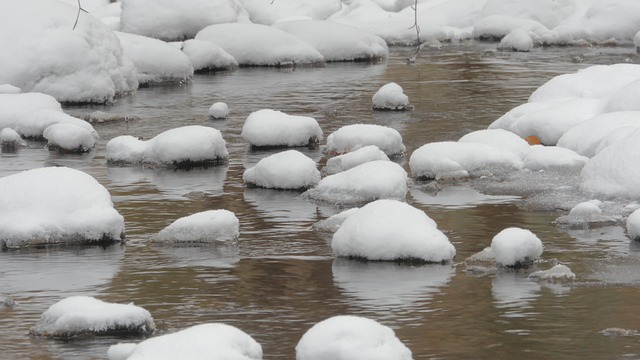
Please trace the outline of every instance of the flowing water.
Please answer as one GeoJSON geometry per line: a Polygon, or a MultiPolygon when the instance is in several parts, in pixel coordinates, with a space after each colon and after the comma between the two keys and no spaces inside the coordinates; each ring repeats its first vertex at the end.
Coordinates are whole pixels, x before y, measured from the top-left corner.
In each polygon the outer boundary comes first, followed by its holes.
{"type": "MultiPolygon", "coordinates": [[[[409,154],[398,161],[407,169],[408,155],[427,142],[451,140],[487,126],[505,112],[526,100],[531,92],[555,75],[572,72],[590,65],[640,61],[631,48],[563,48],[537,49],[527,54],[494,52],[495,44],[475,43],[425,50],[414,66],[404,62],[413,49],[393,49],[389,60],[378,64],[340,63],[317,68],[275,69],[252,68],[195,76],[191,84],[151,86],[109,105],[67,107],[65,111],[78,116],[98,110],[141,117],[137,121],[94,125],[101,138],[95,150],[86,155],[61,155],[43,149],[44,143],[31,143],[31,147],[0,156],[0,177],[36,167],[63,165],[89,172],[110,191],[116,209],[126,218],[127,244],[107,247],[34,249],[0,252],[0,292],[10,295],[17,303],[14,307],[0,307],[0,359],[105,359],[110,344],[138,339],[101,338],[66,342],[28,337],[27,333],[50,304],[72,295],[91,295],[107,301],[140,305],[152,312],[160,335],[205,322],[224,322],[242,329],[262,344],[266,359],[293,359],[298,340],[311,325],[332,316],[346,314],[366,316],[391,327],[418,359],[514,359],[569,358],[589,359],[640,358],[640,337],[602,333],[607,328],[639,329],[640,245],[629,240],[620,225],[586,230],[564,230],[551,223],[577,200],[559,190],[546,196],[551,203],[560,196],[565,206],[529,206],[532,197],[544,198],[546,184],[530,183],[532,191],[506,187],[485,196],[465,182],[434,189],[432,185],[412,181],[407,201],[431,215],[457,248],[456,264],[421,266],[360,262],[333,258],[330,246],[331,235],[315,232],[311,225],[339,211],[332,207],[299,199],[296,192],[244,188],[242,172],[273,151],[252,151],[239,135],[246,115],[264,107],[317,118],[326,136],[345,124],[372,123],[393,127],[401,132],[409,154]],[[194,123],[221,129],[230,153],[228,165],[191,171],[107,166],[105,159],[105,143],[113,137],[126,134],[150,138],[166,130],[194,123]],[[544,261],[535,268],[548,269],[556,260],[569,266],[578,276],[573,283],[557,284],[528,280],[528,271],[467,272],[462,260],[488,246],[496,233],[509,226],[529,228],[545,243],[544,261]],[[145,241],[174,220],[198,211],[227,208],[240,218],[241,234],[238,244],[192,247],[149,246],[145,241]],[[380,86],[393,81],[402,85],[415,108],[413,112],[371,112],[371,96],[380,86]],[[227,120],[210,120],[206,110],[215,101],[226,101],[232,112],[227,120]]],[[[299,149],[321,164],[325,161],[321,150],[299,149]]],[[[567,180],[575,188],[575,175],[567,180]]]]}

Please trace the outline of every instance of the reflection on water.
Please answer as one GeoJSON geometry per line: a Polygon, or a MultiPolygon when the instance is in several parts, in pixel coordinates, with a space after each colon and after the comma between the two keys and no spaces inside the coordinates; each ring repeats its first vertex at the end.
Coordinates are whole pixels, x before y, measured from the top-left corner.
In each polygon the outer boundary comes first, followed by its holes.
{"type": "MultiPolygon", "coordinates": [[[[627,239],[620,225],[576,232],[557,229],[552,223],[576,197],[575,176],[565,176],[555,181],[567,191],[545,192],[545,182],[529,174],[502,182],[481,178],[467,186],[464,182],[453,186],[411,183],[408,201],[432,217],[457,248],[457,262],[489,246],[493,236],[506,227],[519,226],[532,230],[545,244],[543,270],[558,262],[568,265],[577,276],[574,286],[530,281],[524,273],[498,271],[495,276],[471,277],[454,265],[413,267],[394,264],[353,262],[332,257],[329,235],[316,233],[310,226],[340,210],[300,199],[297,192],[245,188],[241,177],[245,169],[279,150],[251,150],[240,136],[243,122],[252,111],[268,108],[317,118],[326,136],[344,124],[371,123],[393,127],[402,134],[408,155],[397,160],[407,171],[409,154],[427,142],[456,140],[468,132],[485,128],[503,113],[526,100],[533,90],[557,74],[572,72],[595,63],[638,62],[632,48],[543,48],[526,54],[495,52],[495,44],[478,43],[471,45],[451,45],[439,50],[425,48],[415,66],[404,63],[410,49],[394,49],[386,64],[330,64],[322,68],[272,69],[253,68],[195,76],[191,85],[151,86],[109,105],[66,107],[69,113],[80,115],[98,110],[141,117],[136,121],[95,125],[101,137],[94,152],[82,155],[63,155],[45,150],[42,143],[34,142],[13,154],[0,153],[0,177],[43,166],[69,166],[91,174],[110,191],[116,208],[125,217],[128,241],[125,246],[72,249],[57,248],[0,252],[0,292],[12,296],[18,303],[14,308],[0,308],[0,354],[3,359],[103,359],[114,337],[66,343],[29,338],[26,334],[46,308],[64,296],[92,295],[104,300],[141,305],[153,314],[160,334],[207,322],[226,322],[247,332],[263,345],[266,359],[293,359],[295,343],[311,325],[335,315],[351,314],[371,317],[393,328],[417,359],[432,358],[457,359],[640,358],[637,339],[605,337],[599,331],[612,327],[639,329],[640,313],[636,310],[639,246],[627,239]],[[148,139],[171,128],[188,125],[210,126],[221,130],[230,153],[228,165],[186,171],[106,166],[105,145],[113,137],[128,134],[148,139]],[[240,218],[240,238],[237,243],[217,246],[169,247],[148,245],[146,241],[177,218],[210,209],[229,209],[240,218]],[[371,97],[382,85],[392,81],[401,85],[415,107],[411,112],[372,112],[371,97]],[[232,110],[226,120],[211,120],[207,113],[210,104],[224,100],[232,110]]],[[[297,149],[322,165],[326,161],[321,150],[297,149]]]]}

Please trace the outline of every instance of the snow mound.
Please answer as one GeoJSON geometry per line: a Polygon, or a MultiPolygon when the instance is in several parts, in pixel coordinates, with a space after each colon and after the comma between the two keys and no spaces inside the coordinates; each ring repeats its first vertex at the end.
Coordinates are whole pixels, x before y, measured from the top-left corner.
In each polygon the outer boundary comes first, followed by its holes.
{"type": "Polygon", "coordinates": [[[483,130],[478,130],[467,134],[461,137],[457,142],[476,143],[480,143],[508,150],[513,152],[524,159],[531,151],[531,148],[526,140],[511,132],[501,129],[485,129],[483,130]]]}
{"type": "Polygon", "coordinates": [[[219,241],[221,242],[237,240],[239,236],[239,221],[233,212],[226,210],[208,210],[177,219],[168,226],[161,230],[153,240],[161,242],[188,243],[209,243],[219,241]]]}
{"type": "Polygon", "coordinates": [[[544,280],[554,281],[571,280],[575,279],[575,274],[566,265],[558,264],[547,270],[534,272],[529,275],[529,278],[544,280]]]}
{"type": "Polygon", "coordinates": [[[527,31],[521,28],[518,28],[513,30],[501,39],[500,43],[498,45],[498,49],[510,50],[523,52],[527,52],[531,50],[534,46],[534,42],[532,38],[527,31]]]}
{"type": "Polygon", "coordinates": [[[229,113],[229,109],[227,104],[223,102],[217,102],[213,104],[212,104],[208,111],[209,116],[210,116],[215,119],[225,119],[228,115],[229,113]]]}
{"type": "Polygon", "coordinates": [[[97,132],[91,131],[72,123],[60,123],[49,126],[45,129],[42,136],[48,141],[47,146],[49,150],[55,150],[67,153],[82,153],[87,152],[94,148],[98,137],[97,132]]]}
{"type": "Polygon", "coordinates": [[[437,227],[436,223],[421,210],[405,203],[395,200],[377,200],[364,206],[347,218],[333,236],[332,249],[337,256],[358,258],[370,260],[403,261],[421,261],[433,263],[451,261],[455,255],[455,249],[446,236],[437,227]]]}
{"type": "Polygon", "coordinates": [[[307,189],[314,186],[320,181],[321,177],[320,173],[317,169],[315,161],[296,150],[290,150],[274,154],[262,159],[253,167],[246,170],[243,175],[243,179],[248,185],[267,188],[278,189],[288,189],[292,190],[303,189],[307,189]]]}
{"type": "Polygon", "coordinates": [[[628,111],[640,111],[640,104],[638,104],[637,99],[640,95],[640,79],[636,79],[623,86],[610,96],[605,106],[605,112],[628,111]]]}
{"type": "Polygon", "coordinates": [[[115,96],[137,89],[134,64],[124,56],[118,39],[107,26],[87,13],[81,12],[77,25],[73,30],[78,8],[57,1],[37,0],[27,2],[19,0],[8,0],[3,2],[0,22],[3,26],[3,35],[0,39],[0,47],[4,53],[13,55],[0,57],[0,84],[11,84],[20,88],[25,92],[40,92],[48,94],[63,102],[93,102],[100,103],[112,101],[115,96]]]}
{"type": "Polygon", "coordinates": [[[247,21],[248,17],[237,0],[219,0],[215,1],[203,0],[183,0],[179,1],[167,0],[122,0],[121,23],[122,31],[126,32],[161,39],[166,41],[179,40],[193,37],[197,32],[206,27],[213,24],[241,21],[247,21]]]}
{"type": "Polygon", "coordinates": [[[556,224],[564,228],[582,229],[608,225],[615,225],[620,220],[618,216],[608,215],[604,214],[601,208],[602,204],[599,200],[592,200],[580,203],[574,206],[567,215],[561,216],[555,220],[556,224]]]}
{"type": "Polygon", "coordinates": [[[638,25],[640,22],[640,3],[633,0],[611,0],[604,2],[585,2],[589,7],[581,11],[576,13],[574,17],[561,24],[554,30],[560,39],[582,39],[594,43],[606,42],[612,40],[623,43],[631,43],[634,35],[638,30],[638,25]]]}
{"type": "Polygon", "coordinates": [[[0,84],[0,94],[18,94],[22,93],[22,90],[19,88],[15,86],[8,84],[0,84]]]}
{"type": "Polygon", "coordinates": [[[89,296],[73,296],[64,299],[50,306],[42,315],[35,327],[30,328],[30,335],[66,339],[99,335],[149,335],[155,331],[155,325],[153,319],[148,311],[132,304],[122,304],[108,303],[89,296]]]}
{"type": "Polygon", "coordinates": [[[369,145],[348,153],[327,159],[326,165],[323,169],[323,173],[330,175],[341,172],[370,161],[383,160],[389,161],[388,156],[375,145],[369,145]]]}
{"type": "Polygon", "coordinates": [[[317,231],[331,233],[335,233],[346,219],[351,215],[355,213],[359,208],[355,207],[341,212],[333,215],[323,220],[319,221],[312,226],[317,231]]]}
{"type": "Polygon", "coordinates": [[[240,66],[287,66],[324,63],[325,59],[317,50],[301,40],[283,31],[266,25],[243,23],[230,23],[224,24],[212,25],[198,32],[195,39],[209,41],[221,47],[235,58],[240,66]]]}
{"type": "Polygon", "coordinates": [[[301,18],[321,20],[327,18],[340,9],[341,5],[340,1],[332,0],[286,0],[271,2],[267,2],[260,0],[243,0],[242,3],[248,13],[252,21],[260,24],[271,25],[277,22],[293,18],[301,18]]]}
{"type": "Polygon", "coordinates": [[[422,146],[413,152],[409,161],[411,171],[414,177],[419,178],[434,179],[465,178],[471,176],[481,176],[507,172],[522,169],[523,163],[519,156],[509,150],[479,143],[455,142],[434,142],[422,146]]]}
{"type": "Polygon", "coordinates": [[[409,360],[413,359],[411,351],[398,339],[392,329],[368,318],[342,315],[329,318],[316,324],[305,333],[296,346],[296,360],[314,360],[339,359],[362,360],[380,359],[409,360]]]}
{"type": "Polygon", "coordinates": [[[134,62],[137,72],[137,79],[140,84],[144,84],[167,81],[184,82],[188,81],[192,78],[194,70],[189,57],[184,53],[174,46],[163,41],[143,36],[120,32],[115,32],[120,40],[125,55],[134,62]]]}
{"type": "Polygon", "coordinates": [[[262,347],[250,336],[236,327],[220,323],[208,323],[195,326],[170,334],[154,337],[137,344],[120,343],[109,348],[108,352],[109,360],[132,360],[155,359],[159,360],[170,359],[211,360],[262,360],[262,347]]]}
{"type": "Polygon", "coordinates": [[[402,155],[406,149],[403,143],[400,133],[396,130],[389,127],[371,124],[354,124],[352,125],[343,126],[328,136],[326,147],[327,152],[334,155],[347,153],[369,145],[375,145],[386,154],[389,156],[395,156],[402,155]]]}
{"type": "Polygon", "coordinates": [[[543,252],[543,245],[539,238],[529,230],[512,227],[503,230],[492,238],[491,248],[496,260],[497,264],[502,266],[513,267],[525,266],[530,262],[540,257],[543,252]]]}
{"type": "Polygon", "coordinates": [[[401,166],[393,162],[380,160],[365,163],[350,169],[324,178],[313,188],[307,191],[301,196],[338,205],[365,203],[380,199],[391,199],[404,200],[407,192],[407,173],[401,166]]]}
{"type": "Polygon", "coordinates": [[[220,47],[208,41],[191,39],[184,42],[182,46],[182,50],[189,58],[195,71],[213,71],[230,69],[238,66],[236,59],[225,51],[220,47]]]}
{"type": "Polygon", "coordinates": [[[3,152],[8,151],[15,151],[16,148],[26,146],[26,143],[18,133],[14,130],[10,128],[4,128],[0,130],[0,145],[3,152]]]}
{"type": "Polygon", "coordinates": [[[190,167],[217,165],[226,161],[228,154],[224,140],[220,131],[213,128],[195,125],[172,129],[164,132],[147,141],[141,140],[129,135],[119,136],[109,141],[106,146],[107,156],[107,162],[114,164],[125,164],[129,165],[138,164],[157,166],[190,167]]]}
{"type": "Polygon", "coordinates": [[[374,110],[409,110],[413,108],[409,103],[408,96],[404,94],[404,92],[401,86],[392,82],[381,87],[372,97],[373,107],[374,110]]]}
{"type": "Polygon", "coordinates": [[[263,109],[251,113],[247,118],[243,126],[241,136],[254,147],[299,147],[306,146],[315,147],[323,138],[323,133],[317,121],[312,117],[289,115],[285,113],[268,109],[263,109]]]}
{"type": "Polygon", "coordinates": [[[556,170],[579,169],[583,167],[587,163],[589,159],[576,153],[572,150],[566,148],[554,146],[549,146],[535,145],[531,147],[531,151],[524,159],[524,168],[532,170],[556,170]]]}
{"type": "Polygon", "coordinates": [[[636,210],[631,213],[627,219],[626,224],[626,228],[628,236],[633,240],[640,240],[640,210],[636,210]]]}
{"type": "Polygon", "coordinates": [[[92,177],[84,172],[64,167],[48,167],[26,171],[0,178],[0,248],[16,248],[48,244],[105,243],[122,241],[124,237],[124,219],[114,208],[107,190],[92,177]]]}
{"type": "Polygon", "coordinates": [[[288,21],[275,24],[272,26],[290,34],[310,45],[323,55],[326,61],[330,62],[339,61],[357,61],[382,59],[388,57],[388,50],[386,42],[381,38],[356,28],[333,22],[318,20],[303,20],[301,21],[288,21]]]}

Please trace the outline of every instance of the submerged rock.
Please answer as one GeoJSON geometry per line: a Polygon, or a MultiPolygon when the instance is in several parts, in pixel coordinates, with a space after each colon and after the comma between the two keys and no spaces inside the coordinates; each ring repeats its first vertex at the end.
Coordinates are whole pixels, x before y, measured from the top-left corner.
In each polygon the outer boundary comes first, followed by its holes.
{"type": "Polygon", "coordinates": [[[84,116],[83,119],[88,122],[92,124],[112,123],[117,122],[125,122],[136,121],[140,119],[138,116],[134,116],[117,114],[108,113],[100,111],[96,111],[91,113],[84,116]]]}
{"type": "Polygon", "coordinates": [[[2,305],[4,307],[14,307],[16,303],[15,302],[12,298],[7,295],[0,293],[0,305],[2,305]]]}
{"type": "Polygon", "coordinates": [[[574,273],[566,265],[558,264],[547,270],[534,272],[529,275],[529,278],[539,279],[543,280],[554,281],[563,281],[572,280],[576,277],[574,273]]]}

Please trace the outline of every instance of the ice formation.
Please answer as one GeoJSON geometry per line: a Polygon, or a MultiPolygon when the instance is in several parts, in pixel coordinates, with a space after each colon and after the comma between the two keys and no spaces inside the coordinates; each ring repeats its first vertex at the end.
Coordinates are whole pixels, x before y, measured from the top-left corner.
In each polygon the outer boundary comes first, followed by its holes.
{"type": "Polygon", "coordinates": [[[404,94],[404,91],[400,85],[392,82],[381,87],[372,97],[373,107],[374,110],[410,110],[412,107],[409,102],[408,96],[404,94]]]}
{"type": "Polygon", "coordinates": [[[229,112],[229,109],[227,104],[223,102],[217,102],[213,104],[209,108],[208,112],[209,116],[210,116],[215,119],[224,119],[228,116],[229,112]]]}
{"type": "Polygon", "coordinates": [[[56,150],[61,152],[78,153],[82,153],[87,152],[94,148],[98,137],[97,132],[88,130],[85,128],[72,123],[60,123],[49,126],[45,129],[42,136],[48,141],[47,146],[50,150],[56,150]]]}
{"type": "Polygon", "coordinates": [[[117,242],[124,240],[124,219],[114,208],[108,191],[92,177],[84,172],[64,167],[47,167],[25,171],[0,178],[0,247],[5,248],[14,248],[50,244],[84,244],[117,242]]]}
{"type": "Polygon", "coordinates": [[[322,169],[323,173],[329,175],[350,169],[354,167],[370,161],[383,160],[389,160],[388,156],[375,145],[368,145],[348,153],[330,158],[326,161],[326,166],[322,169]]]}
{"type": "Polygon", "coordinates": [[[640,240],[640,210],[636,210],[631,213],[627,219],[626,224],[627,235],[633,240],[640,240]]]}
{"type": "Polygon", "coordinates": [[[243,180],[249,185],[267,188],[278,189],[289,189],[293,190],[302,189],[307,189],[316,185],[320,180],[321,176],[317,168],[315,161],[296,150],[289,150],[274,154],[262,159],[253,167],[246,170],[243,175],[243,180]]]}
{"type": "Polygon", "coordinates": [[[147,141],[138,139],[129,135],[125,135],[114,138],[106,144],[107,162],[117,164],[145,164],[155,166],[164,166],[187,167],[216,165],[227,160],[228,154],[224,140],[220,131],[214,128],[195,125],[168,130],[147,141]]]}
{"type": "Polygon", "coordinates": [[[327,137],[326,151],[334,155],[347,153],[369,145],[375,145],[389,156],[393,156],[402,155],[406,150],[399,132],[392,128],[384,126],[371,124],[354,124],[341,127],[327,137]]]}
{"type": "Polygon", "coordinates": [[[452,260],[456,252],[454,247],[443,233],[437,229],[437,224],[421,210],[398,200],[377,200],[364,206],[346,219],[333,236],[332,249],[337,256],[358,258],[370,260],[403,261],[446,262],[452,260]]]}
{"type": "Polygon", "coordinates": [[[529,279],[530,278],[553,281],[572,280],[576,277],[574,273],[567,266],[562,264],[558,264],[547,270],[534,272],[529,275],[529,279]]]}
{"type": "Polygon", "coordinates": [[[241,136],[254,147],[277,147],[281,146],[292,147],[297,147],[308,146],[315,147],[323,138],[322,131],[317,121],[311,117],[291,115],[278,111],[267,109],[263,109],[251,113],[247,118],[243,126],[241,136]]]}
{"type": "Polygon", "coordinates": [[[252,337],[236,327],[220,323],[207,323],[193,326],[177,332],[148,339],[137,344],[121,343],[111,346],[107,353],[109,360],[133,360],[154,359],[161,360],[168,359],[211,360],[262,360],[262,347],[252,337]]]}
{"type": "Polygon", "coordinates": [[[528,262],[536,260],[543,252],[543,245],[539,238],[529,230],[512,227],[503,230],[492,238],[491,249],[498,265],[510,267],[526,266],[528,262]]]}
{"type": "Polygon", "coordinates": [[[139,335],[149,335],[155,331],[154,321],[150,313],[143,308],[130,304],[122,304],[108,303],[89,296],[74,296],[63,299],[52,305],[44,312],[36,325],[30,329],[30,335],[66,339],[99,335],[119,335],[124,336],[139,335]]]}
{"type": "Polygon", "coordinates": [[[409,360],[413,359],[412,353],[396,336],[392,329],[379,323],[374,320],[357,316],[342,315],[329,318],[316,324],[305,333],[296,346],[296,360],[325,360],[329,359],[340,360],[367,360],[378,359],[409,360]]]}
{"type": "Polygon", "coordinates": [[[364,203],[380,199],[391,199],[404,200],[407,192],[407,173],[400,165],[390,161],[377,160],[365,163],[348,170],[323,178],[315,187],[306,191],[302,196],[317,200],[339,205],[364,203]]]}
{"type": "Polygon", "coordinates": [[[213,71],[230,69],[238,66],[237,61],[229,54],[220,47],[210,42],[199,40],[191,39],[184,42],[182,46],[182,50],[189,58],[195,71],[213,71]]]}
{"type": "Polygon", "coordinates": [[[185,217],[179,218],[163,229],[152,240],[167,243],[206,243],[230,241],[237,240],[239,236],[239,221],[233,212],[221,209],[219,210],[210,210],[193,214],[185,217]]]}

